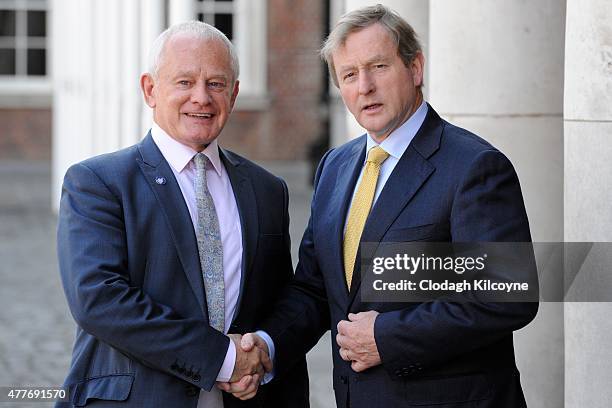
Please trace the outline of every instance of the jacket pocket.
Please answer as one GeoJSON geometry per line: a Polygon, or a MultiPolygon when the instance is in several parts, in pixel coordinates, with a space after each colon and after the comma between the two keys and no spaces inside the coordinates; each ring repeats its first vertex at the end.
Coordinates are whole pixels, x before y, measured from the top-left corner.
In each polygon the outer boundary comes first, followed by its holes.
{"type": "Polygon", "coordinates": [[[91,400],[97,399],[100,400],[125,401],[129,396],[134,379],[133,374],[117,374],[90,378],[77,384],[75,388],[73,402],[76,407],[83,407],[91,400]]]}

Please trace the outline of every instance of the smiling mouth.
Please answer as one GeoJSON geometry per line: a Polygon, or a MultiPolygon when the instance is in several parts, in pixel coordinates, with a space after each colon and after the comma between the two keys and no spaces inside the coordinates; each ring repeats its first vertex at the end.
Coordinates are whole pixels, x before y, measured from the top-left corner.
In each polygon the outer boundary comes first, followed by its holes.
{"type": "Polygon", "coordinates": [[[186,113],[187,116],[190,117],[201,119],[209,119],[213,117],[215,115],[211,113],[186,113]]]}

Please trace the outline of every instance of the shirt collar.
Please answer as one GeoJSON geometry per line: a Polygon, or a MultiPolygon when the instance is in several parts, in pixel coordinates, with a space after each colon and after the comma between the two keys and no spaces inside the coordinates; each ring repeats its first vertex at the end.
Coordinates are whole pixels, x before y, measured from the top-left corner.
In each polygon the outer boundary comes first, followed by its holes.
{"type": "MultiPolygon", "coordinates": [[[[167,162],[174,168],[177,173],[181,173],[186,168],[193,158],[198,152],[190,147],[183,144],[168,135],[160,126],[153,122],[151,130],[151,134],[154,141],[160,150],[167,162]]],[[[216,172],[221,176],[222,170],[217,140],[215,139],[201,152],[207,156],[211,162],[216,172]]]]}
{"type": "Polygon", "coordinates": [[[425,120],[428,109],[427,103],[424,100],[420,106],[408,120],[390,134],[381,144],[377,143],[368,133],[366,149],[367,153],[372,147],[379,146],[393,157],[399,160],[406,150],[425,120]]]}

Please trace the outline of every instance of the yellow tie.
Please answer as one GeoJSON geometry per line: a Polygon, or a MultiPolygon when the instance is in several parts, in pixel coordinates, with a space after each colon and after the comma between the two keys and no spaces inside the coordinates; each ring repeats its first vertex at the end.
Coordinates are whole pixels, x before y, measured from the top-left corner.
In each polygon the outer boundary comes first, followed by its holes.
{"type": "Polygon", "coordinates": [[[357,251],[365,223],[371,208],[382,163],[388,158],[389,154],[380,147],[376,146],[369,151],[361,180],[354,197],[351,205],[344,238],[343,251],[344,249],[344,266],[347,285],[350,290],[354,267],[357,251]]]}

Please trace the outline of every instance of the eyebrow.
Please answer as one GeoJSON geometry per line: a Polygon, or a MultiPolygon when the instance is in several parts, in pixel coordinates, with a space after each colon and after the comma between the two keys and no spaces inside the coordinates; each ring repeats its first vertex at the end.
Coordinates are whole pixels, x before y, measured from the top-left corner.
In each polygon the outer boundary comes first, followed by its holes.
{"type": "MultiPolygon", "coordinates": [[[[197,76],[198,74],[194,71],[180,71],[173,75],[174,80],[183,77],[188,77],[197,76]]],[[[230,76],[224,73],[215,73],[213,74],[207,78],[207,80],[218,79],[229,80],[230,76]]]]}
{"type": "Polygon", "coordinates": [[[173,76],[173,78],[186,77],[194,76],[196,72],[192,71],[178,71],[180,72],[176,72],[173,76]]]}
{"type": "MultiPolygon", "coordinates": [[[[382,54],[377,54],[371,58],[366,61],[365,66],[370,65],[374,63],[381,62],[388,62],[390,58],[388,56],[380,55],[382,54]]],[[[353,65],[346,65],[340,67],[340,72],[342,73],[350,70],[355,68],[355,66],[353,65]]]]}

